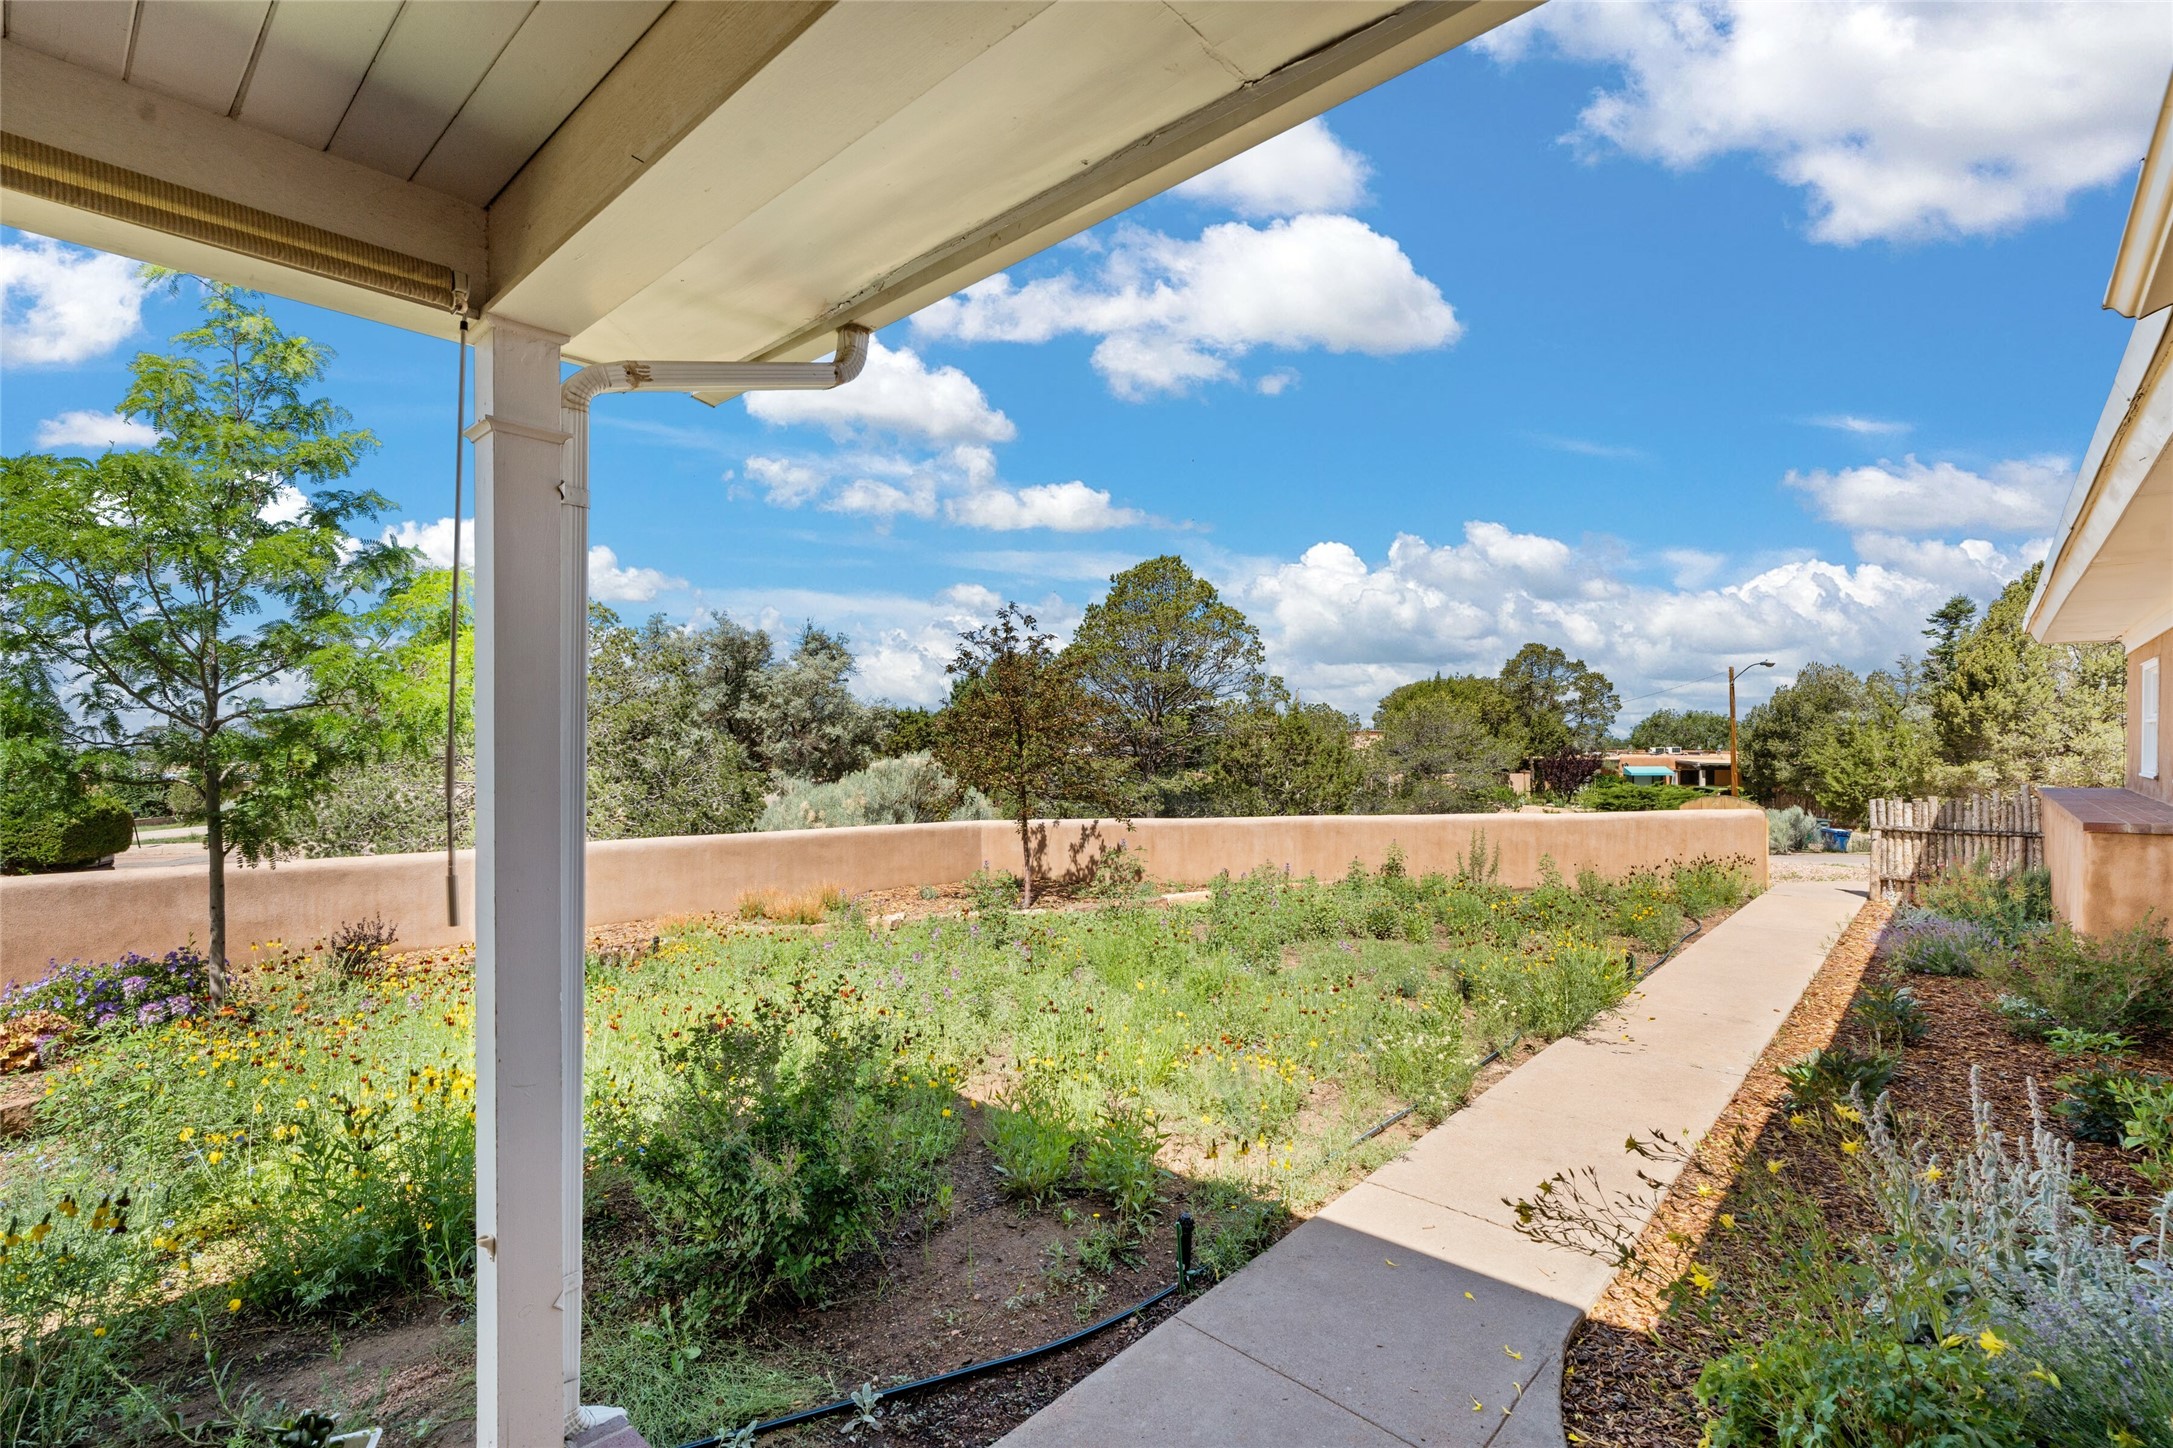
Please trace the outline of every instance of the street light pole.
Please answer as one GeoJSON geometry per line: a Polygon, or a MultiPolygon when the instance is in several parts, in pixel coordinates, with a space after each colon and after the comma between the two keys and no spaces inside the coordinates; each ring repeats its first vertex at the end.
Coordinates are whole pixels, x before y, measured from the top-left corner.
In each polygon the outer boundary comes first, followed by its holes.
{"type": "Polygon", "coordinates": [[[1758,667],[1773,667],[1775,662],[1769,659],[1759,661],[1738,671],[1732,664],[1728,667],[1729,683],[1730,793],[1730,797],[1740,797],[1740,782],[1741,768],[1737,736],[1736,682],[1739,677],[1758,667]]]}

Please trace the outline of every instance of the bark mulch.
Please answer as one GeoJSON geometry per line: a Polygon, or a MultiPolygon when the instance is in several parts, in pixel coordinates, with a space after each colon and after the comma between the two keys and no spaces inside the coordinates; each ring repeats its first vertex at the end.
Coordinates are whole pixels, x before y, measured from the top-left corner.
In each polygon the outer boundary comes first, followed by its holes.
{"type": "MultiPolygon", "coordinates": [[[[1785,1318],[1788,1302],[1761,1303],[1725,1337],[1693,1313],[1669,1312],[1670,1288],[1697,1262],[1724,1279],[1757,1280],[1755,1235],[1714,1230],[1724,1212],[1744,1210],[1738,1173],[1762,1163],[1782,1162],[1792,1184],[1810,1194],[1837,1239],[1874,1230],[1876,1220],[1829,1150],[1810,1150],[1788,1122],[1780,1067],[1831,1043],[1867,1049],[1863,1030],[1847,1013],[1863,986],[1898,978],[1876,951],[1890,908],[1877,902],[1866,905],[1827,958],[1791,1015],[1659,1206],[1635,1251],[1639,1266],[1621,1272],[1578,1330],[1566,1356],[1563,1403],[1570,1443],[1598,1448],[1697,1448],[1704,1426],[1692,1390],[1705,1363],[1761,1336],[1758,1312],[1785,1318]]],[[[1993,1007],[1998,991],[1977,979],[1907,977],[1930,1023],[1924,1039],[1906,1049],[1888,1091],[1903,1132],[1953,1147],[1969,1141],[1973,1074],[1998,1126],[2011,1136],[2031,1127],[2031,1086],[2056,1130],[2054,1078],[2069,1069],[2040,1043],[2016,1038],[1993,1007]]],[[[2108,1221],[2138,1228],[2148,1216],[2152,1193],[2125,1153],[2108,1146],[2077,1142],[2076,1163],[2103,1194],[2092,1206],[2108,1221]]],[[[2173,1044],[2159,1043],[2136,1054],[2135,1066],[2173,1074],[2173,1044]]]]}

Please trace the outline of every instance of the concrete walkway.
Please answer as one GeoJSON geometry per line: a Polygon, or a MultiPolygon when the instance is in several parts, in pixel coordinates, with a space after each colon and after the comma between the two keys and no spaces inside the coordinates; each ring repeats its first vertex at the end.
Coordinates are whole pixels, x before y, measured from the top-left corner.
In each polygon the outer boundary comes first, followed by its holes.
{"type": "Polygon", "coordinates": [[[1629,1156],[1624,1139],[1656,1129],[1693,1137],[1713,1124],[1862,903],[1863,892],[1834,882],[1783,881],[1694,943],[1579,1038],[1557,1041],[1229,1279],[1205,1293],[1002,1440],[1003,1448],[1099,1448],[1132,1443],[1273,1448],[1393,1448],[1398,1444],[1493,1448],[1561,1448],[1560,1357],[1570,1331],[1614,1275],[1608,1263],[1519,1237],[1507,1199],[1525,1196],[1556,1171],[1594,1166],[1607,1190],[1638,1191],[1635,1168],[1670,1181],[1678,1168],[1629,1156]]]}

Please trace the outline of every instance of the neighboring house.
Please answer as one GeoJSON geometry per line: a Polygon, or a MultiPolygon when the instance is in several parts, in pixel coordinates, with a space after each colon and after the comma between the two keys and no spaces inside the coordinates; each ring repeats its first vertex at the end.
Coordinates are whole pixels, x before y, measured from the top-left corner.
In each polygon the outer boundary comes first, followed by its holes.
{"type": "Polygon", "coordinates": [[[2104,306],[2137,321],[2026,616],[2029,633],[2046,644],[2119,641],[2128,653],[2125,787],[2114,789],[2039,788],[2045,851],[2057,911],[2080,931],[2116,930],[2154,912],[2162,921],[2173,914],[2173,787],[2163,723],[2173,699],[2173,457],[2166,446],[2173,435],[2173,189],[2173,86],[2169,86],[2120,246],[2104,306]]]}
{"type": "Polygon", "coordinates": [[[1733,757],[1729,751],[1696,751],[1670,748],[1638,752],[1618,752],[1605,755],[1603,768],[1638,783],[1670,783],[1694,787],[1727,788],[1733,781],[1733,757]]]}

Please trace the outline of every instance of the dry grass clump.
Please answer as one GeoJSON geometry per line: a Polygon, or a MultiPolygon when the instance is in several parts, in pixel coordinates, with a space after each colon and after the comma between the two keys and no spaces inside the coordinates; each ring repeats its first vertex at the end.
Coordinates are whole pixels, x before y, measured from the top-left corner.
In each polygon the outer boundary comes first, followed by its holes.
{"type": "Polygon", "coordinates": [[[810,890],[790,895],[771,887],[745,893],[738,900],[735,912],[739,920],[749,922],[764,920],[778,923],[807,924],[820,923],[832,911],[842,906],[846,899],[844,891],[836,885],[826,884],[810,890]]]}

